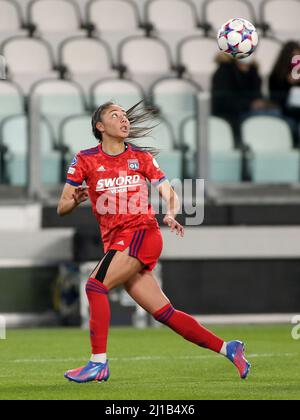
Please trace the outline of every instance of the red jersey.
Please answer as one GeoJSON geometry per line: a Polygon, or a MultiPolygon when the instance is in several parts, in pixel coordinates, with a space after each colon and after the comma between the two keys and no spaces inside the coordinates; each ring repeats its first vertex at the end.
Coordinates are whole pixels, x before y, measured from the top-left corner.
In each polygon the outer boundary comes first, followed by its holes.
{"type": "Polygon", "coordinates": [[[123,153],[115,156],[106,154],[102,149],[101,144],[94,148],[83,151],[76,155],[68,171],[67,182],[74,186],[80,186],[85,181],[89,189],[89,194],[93,211],[99,223],[105,250],[107,252],[117,236],[121,233],[131,232],[140,229],[159,229],[153,208],[149,203],[149,192],[147,180],[157,186],[166,180],[166,176],[159,167],[158,163],[152,155],[128,143],[125,143],[126,149],[123,153]]]}

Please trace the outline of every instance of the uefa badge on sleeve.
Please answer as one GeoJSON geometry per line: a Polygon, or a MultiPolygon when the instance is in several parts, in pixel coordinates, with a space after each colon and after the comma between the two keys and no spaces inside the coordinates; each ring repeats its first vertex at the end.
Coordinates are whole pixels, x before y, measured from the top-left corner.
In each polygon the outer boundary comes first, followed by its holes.
{"type": "Polygon", "coordinates": [[[140,166],[139,163],[140,162],[136,159],[132,160],[128,160],[128,168],[131,170],[139,170],[140,166]]]}

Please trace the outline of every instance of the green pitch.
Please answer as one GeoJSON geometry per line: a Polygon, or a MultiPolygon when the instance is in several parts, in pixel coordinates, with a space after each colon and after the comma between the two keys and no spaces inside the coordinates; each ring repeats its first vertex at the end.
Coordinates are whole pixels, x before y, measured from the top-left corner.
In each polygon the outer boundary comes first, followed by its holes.
{"type": "Polygon", "coordinates": [[[164,328],[156,330],[112,329],[109,348],[111,378],[108,383],[99,384],[95,383],[79,385],[67,382],[63,377],[64,371],[84,365],[89,355],[89,346],[88,333],[73,329],[25,330],[9,331],[6,341],[0,341],[0,400],[11,399],[95,399],[103,400],[144,399],[150,400],[161,399],[186,400],[219,399],[300,399],[300,341],[294,341],[291,337],[291,326],[275,326],[271,327],[224,327],[212,328],[216,333],[225,339],[243,339],[247,344],[247,352],[253,365],[252,374],[245,383],[240,380],[234,367],[224,358],[201,349],[185,341],[174,333],[164,328]]]}

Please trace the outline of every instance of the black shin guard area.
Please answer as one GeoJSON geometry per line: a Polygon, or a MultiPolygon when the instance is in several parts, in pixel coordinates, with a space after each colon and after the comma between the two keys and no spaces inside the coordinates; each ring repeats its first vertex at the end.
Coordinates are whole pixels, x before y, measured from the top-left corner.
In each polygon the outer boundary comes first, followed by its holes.
{"type": "Polygon", "coordinates": [[[115,250],[110,250],[106,255],[103,260],[95,277],[95,279],[102,283],[104,282],[106,275],[113,258],[115,255],[117,251],[115,250]]]}

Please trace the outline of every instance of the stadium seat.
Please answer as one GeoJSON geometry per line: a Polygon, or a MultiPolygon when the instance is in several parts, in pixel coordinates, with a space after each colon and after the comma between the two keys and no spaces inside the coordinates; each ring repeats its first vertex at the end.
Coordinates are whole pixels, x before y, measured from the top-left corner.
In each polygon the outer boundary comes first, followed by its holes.
{"type": "Polygon", "coordinates": [[[260,41],[256,50],[253,55],[254,59],[258,62],[259,66],[259,71],[262,77],[267,77],[270,75],[276,60],[278,57],[282,47],[282,43],[274,38],[260,38],[260,41]]]}
{"type": "Polygon", "coordinates": [[[170,74],[172,66],[171,54],[169,49],[164,42],[155,38],[135,37],[131,37],[126,40],[120,45],[119,52],[119,63],[125,66],[128,77],[138,82],[146,92],[150,87],[154,81],[162,77],[170,74]]]}
{"type": "Polygon", "coordinates": [[[80,12],[79,8],[76,3],[69,0],[37,0],[30,3],[28,13],[29,19],[29,23],[35,25],[37,29],[37,35],[41,37],[51,44],[52,48],[57,56],[59,44],[64,40],[73,36],[83,36],[87,34],[87,31],[81,29],[82,24],[80,12]],[[48,19],[50,15],[52,19],[48,19]]]}
{"type": "MultiPolygon", "coordinates": [[[[210,156],[209,163],[209,180],[213,182],[222,183],[233,183],[241,181],[242,169],[242,159],[241,152],[234,149],[234,137],[230,125],[225,121],[216,117],[210,117],[209,124],[209,152],[210,156]]],[[[197,138],[197,120],[194,118],[189,118],[183,123],[182,130],[182,135],[184,143],[188,149],[185,158],[185,165],[186,177],[195,178],[196,174],[197,138]]]]}
{"type": "Polygon", "coordinates": [[[87,13],[87,9],[88,3],[92,0],[72,0],[73,2],[73,3],[77,4],[78,7],[80,12],[82,21],[84,22],[86,21],[87,13]]]}
{"type": "Polygon", "coordinates": [[[22,88],[25,94],[27,94],[34,83],[38,81],[42,78],[55,78],[59,76],[58,72],[54,70],[54,60],[50,46],[43,40],[33,38],[15,37],[5,42],[2,46],[2,55],[5,57],[8,69],[8,74],[10,78],[18,83],[22,88]]]}
{"type": "Polygon", "coordinates": [[[38,108],[41,114],[50,124],[55,136],[56,142],[58,142],[59,134],[59,128],[62,121],[66,118],[72,115],[77,115],[86,112],[86,105],[83,92],[80,87],[74,82],[63,80],[44,80],[35,84],[30,93],[30,99],[38,99],[38,108]]]}
{"type": "Polygon", "coordinates": [[[144,93],[141,87],[136,83],[132,81],[123,79],[108,79],[96,83],[92,88],[91,93],[91,102],[92,108],[97,108],[102,104],[109,101],[116,101],[120,105],[127,110],[137,103],[144,99],[144,93]]]}
{"type": "MultiPolygon", "coordinates": [[[[28,175],[27,171],[28,161],[28,146],[29,142],[28,135],[28,119],[23,115],[6,118],[1,125],[1,135],[3,145],[7,147],[7,151],[5,155],[6,170],[9,182],[12,186],[26,186],[28,181],[28,175]]],[[[60,154],[53,150],[53,140],[52,133],[48,124],[44,121],[41,126],[40,138],[41,140],[41,160],[42,182],[45,184],[55,185],[59,183],[60,177],[60,154]]]]}
{"type": "Polygon", "coordinates": [[[87,21],[94,26],[96,30],[96,35],[108,43],[113,53],[114,59],[116,59],[118,47],[121,41],[128,36],[144,35],[144,30],[140,28],[140,22],[138,9],[136,5],[130,1],[126,0],[92,0],[87,7],[87,21]]]}
{"type": "Polygon", "coordinates": [[[189,36],[202,34],[203,31],[198,27],[197,11],[193,3],[188,0],[185,1],[181,0],[153,0],[148,2],[146,8],[146,19],[154,28],[154,35],[164,40],[169,45],[174,59],[176,58],[177,48],[180,41],[189,36]]]}
{"type": "Polygon", "coordinates": [[[293,141],[291,131],[289,125],[282,119],[275,117],[258,116],[260,117],[252,117],[246,120],[242,125],[242,137],[243,143],[249,147],[248,160],[248,170],[252,176],[252,180],[257,183],[293,183],[299,181],[299,171],[300,167],[299,160],[299,151],[293,149],[293,141]]]}
{"type": "Polygon", "coordinates": [[[87,95],[92,85],[101,78],[114,77],[118,77],[118,72],[112,69],[113,65],[111,52],[107,44],[97,39],[81,37],[74,37],[63,42],[60,48],[59,59],[60,64],[66,67],[69,77],[81,85],[87,95]]]}
{"type": "Polygon", "coordinates": [[[175,140],[172,128],[163,118],[158,119],[159,125],[152,130],[151,136],[140,140],[135,140],[134,143],[140,146],[145,146],[157,148],[160,152],[157,158],[162,170],[166,173],[166,175],[170,181],[174,179],[182,179],[182,165],[183,161],[182,157],[182,153],[180,150],[176,150],[175,144],[175,140]]]}
{"type": "Polygon", "coordinates": [[[211,117],[209,123],[209,136],[210,160],[210,165],[211,181],[216,182],[240,182],[242,173],[242,155],[240,150],[234,150],[234,137],[232,129],[228,122],[218,117],[211,117]]]}
{"type": "Polygon", "coordinates": [[[180,128],[183,121],[192,116],[195,117],[197,112],[197,94],[200,89],[199,86],[192,82],[187,80],[174,78],[167,78],[158,81],[153,86],[151,90],[151,96],[155,105],[166,119],[172,126],[176,139],[176,144],[180,147],[180,128]]]}
{"type": "Polygon", "coordinates": [[[299,29],[300,9],[300,0],[265,0],[262,5],[262,18],[263,22],[269,29],[269,33],[279,39],[283,41],[287,41],[293,39],[300,41],[299,29]]]}
{"type": "Polygon", "coordinates": [[[97,146],[97,141],[93,135],[91,123],[91,115],[80,115],[76,116],[70,117],[63,121],[60,128],[60,132],[61,144],[67,148],[67,152],[65,158],[66,162],[69,163],[71,162],[73,156],[83,150],[91,148],[97,146]]]}
{"type": "Polygon", "coordinates": [[[12,82],[3,80],[0,80],[0,125],[4,119],[11,116],[23,114],[25,110],[25,105],[24,98],[23,94],[18,86],[12,82]]]}
{"type": "Polygon", "coordinates": [[[197,37],[189,37],[182,42],[179,47],[179,51],[178,64],[184,66],[186,70],[186,75],[190,77],[205,90],[210,90],[211,76],[216,69],[216,59],[218,52],[216,45],[216,40],[211,38],[197,37]],[[200,59],[200,57],[205,57],[205,59],[200,59]]]}
{"type": "Polygon", "coordinates": [[[1,0],[0,3],[0,44],[6,39],[12,36],[21,35],[27,35],[28,31],[23,29],[23,21],[22,12],[18,4],[11,0],[1,0]]]}
{"type": "Polygon", "coordinates": [[[249,1],[245,0],[210,0],[205,2],[204,7],[204,15],[206,24],[210,25],[211,29],[212,35],[216,34],[222,25],[234,17],[240,17],[244,18],[248,20],[255,25],[256,22],[255,11],[252,5],[249,1]]]}
{"type": "Polygon", "coordinates": [[[17,3],[22,14],[23,19],[25,22],[28,16],[28,9],[29,5],[32,0],[14,0],[15,2],[16,3],[17,3]]]}

